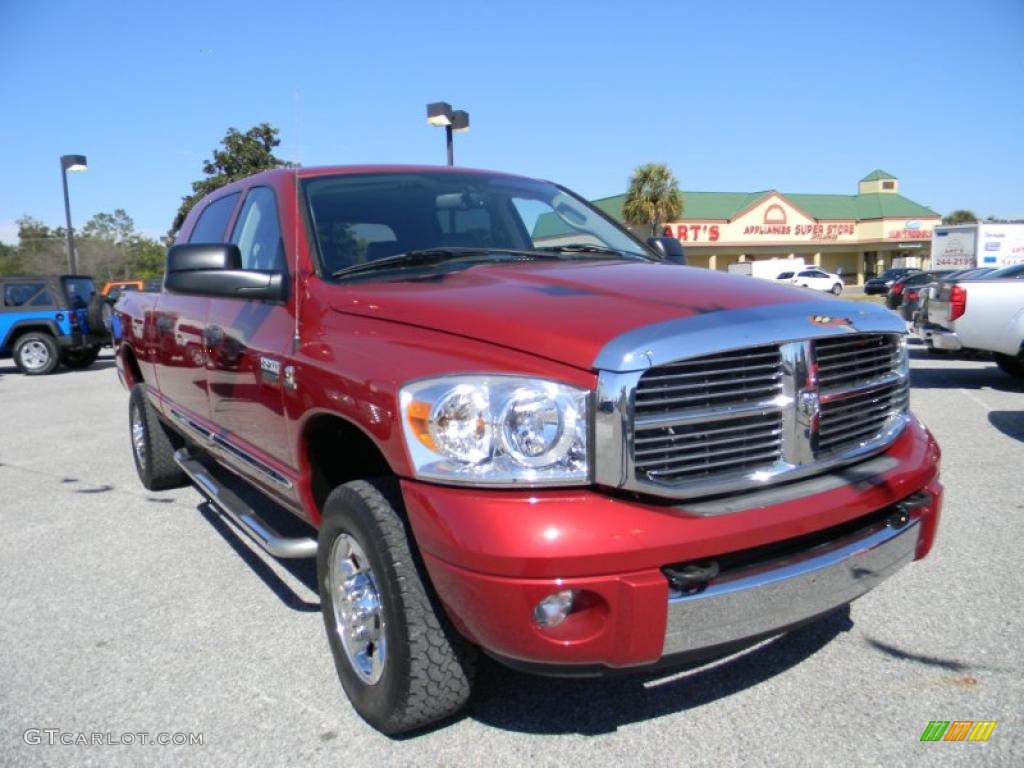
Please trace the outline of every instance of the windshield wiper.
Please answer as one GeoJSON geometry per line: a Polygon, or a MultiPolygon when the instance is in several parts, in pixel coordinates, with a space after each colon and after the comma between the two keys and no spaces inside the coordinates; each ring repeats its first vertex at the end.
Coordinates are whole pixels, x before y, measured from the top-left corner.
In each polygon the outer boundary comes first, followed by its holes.
{"type": "Polygon", "coordinates": [[[464,258],[489,257],[495,254],[508,254],[535,259],[548,258],[558,258],[555,255],[536,250],[522,250],[503,248],[466,247],[437,247],[439,248],[417,249],[365,263],[348,266],[332,273],[332,277],[337,278],[367,272],[414,266],[426,266],[464,258]]]}
{"type": "Polygon", "coordinates": [[[574,254],[601,255],[624,259],[636,259],[650,261],[650,257],[643,254],[630,251],[625,251],[604,246],[582,243],[570,243],[561,245],[540,247],[535,250],[563,254],[574,254]]]}

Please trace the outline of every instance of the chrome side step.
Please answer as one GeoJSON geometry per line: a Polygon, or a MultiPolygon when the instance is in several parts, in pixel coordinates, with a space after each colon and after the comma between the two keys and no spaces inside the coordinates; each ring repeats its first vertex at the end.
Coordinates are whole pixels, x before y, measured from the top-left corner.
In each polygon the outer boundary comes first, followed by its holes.
{"type": "Polygon", "coordinates": [[[233,491],[212,477],[210,471],[184,447],[175,452],[174,459],[181,469],[205,492],[209,494],[209,499],[217,509],[227,517],[267,553],[278,558],[301,558],[316,557],[317,542],[310,537],[296,538],[284,538],[259,517],[255,510],[233,491]]]}

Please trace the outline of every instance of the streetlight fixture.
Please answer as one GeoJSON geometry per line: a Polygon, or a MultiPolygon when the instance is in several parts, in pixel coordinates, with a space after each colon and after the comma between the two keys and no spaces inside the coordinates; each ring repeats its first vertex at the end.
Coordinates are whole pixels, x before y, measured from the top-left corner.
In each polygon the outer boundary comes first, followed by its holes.
{"type": "Polygon", "coordinates": [[[453,145],[453,132],[469,132],[469,117],[468,112],[461,110],[453,110],[451,105],[445,101],[427,104],[427,123],[436,127],[444,127],[446,132],[447,162],[449,166],[454,166],[453,145]]]}
{"type": "Polygon", "coordinates": [[[66,220],[66,232],[69,270],[70,274],[77,274],[77,261],[74,246],[67,179],[67,171],[87,171],[87,163],[85,155],[63,155],[61,159],[61,164],[66,220]]]}

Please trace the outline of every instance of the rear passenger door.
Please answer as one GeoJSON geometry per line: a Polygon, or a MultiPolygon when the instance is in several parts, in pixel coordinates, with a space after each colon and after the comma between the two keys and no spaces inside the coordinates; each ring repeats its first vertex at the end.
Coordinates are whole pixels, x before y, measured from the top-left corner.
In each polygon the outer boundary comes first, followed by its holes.
{"type": "MultiPolygon", "coordinates": [[[[206,356],[209,345],[204,335],[210,299],[201,296],[176,294],[165,291],[160,294],[153,322],[155,329],[156,373],[159,392],[168,400],[167,407],[174,419],[209,421],[210,413],[207,390],[206,356]]],[[[196,222],[189,236],[189,243],[221,243],[225,241],[227,228],[241,196],[240,191],[216,199],[206,205],[196,222]]]]}
{"type": "MultiPolygon", "coordinates": [[[[245,473],[271,490],[284,491],[289,487],[281,470],[292,465],[288,432],[283,407],[287,360],[295,330],[292,297],[284,303],[250,299],[211,297],[207,325],[207,337],[210,341],[208,378],[213,419],[222,430],[221,439],[228,442],[229,458],[245,473]]],[[[287,271],[277,198],[273,187],[255,186],[248,190],[229,239],[239,247],[243,269],[287,271]]]]}

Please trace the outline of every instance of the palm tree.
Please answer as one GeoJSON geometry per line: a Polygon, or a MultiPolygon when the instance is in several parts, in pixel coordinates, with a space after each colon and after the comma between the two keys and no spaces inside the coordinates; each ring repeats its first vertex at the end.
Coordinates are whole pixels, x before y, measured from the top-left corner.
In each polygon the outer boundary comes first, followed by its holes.
{"type": "Polygon", "coordinates": [[[629,187],[623,206],[623,216],[629,226],[648,226],[652,237],[661,236],[664,223],[676,220],[682,215],[684,203],[677,180],[667,165],[659,163],[647,163],[636,168],[630,178],[629,187]]]}

